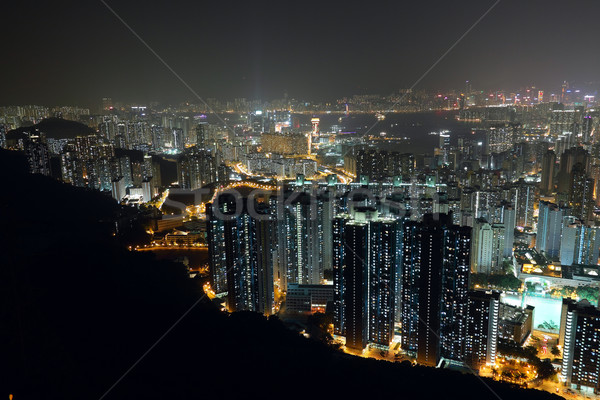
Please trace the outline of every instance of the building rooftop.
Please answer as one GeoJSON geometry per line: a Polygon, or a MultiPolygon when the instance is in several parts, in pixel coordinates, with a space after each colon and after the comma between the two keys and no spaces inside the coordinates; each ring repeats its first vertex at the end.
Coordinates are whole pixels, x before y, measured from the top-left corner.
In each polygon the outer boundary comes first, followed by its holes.
{"type": "Polygon", "coordinates": [[[525,309],[507,304],[501,303],[499,312],[499,316],[500,320],[504,323],[508,323],[516,325],[520,325],[524,323],[529,317],[529,313],[534,311],[534,306],[528,306],[525,309]]]}

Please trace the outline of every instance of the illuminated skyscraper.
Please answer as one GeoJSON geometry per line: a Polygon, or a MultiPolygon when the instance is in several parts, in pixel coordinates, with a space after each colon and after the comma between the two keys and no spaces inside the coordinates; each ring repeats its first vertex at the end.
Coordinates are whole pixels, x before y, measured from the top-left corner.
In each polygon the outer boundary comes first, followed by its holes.
{"type": "Polygon", "coordinates": [[[185,150],[178,160],[178,181],[181,188],[194,190],[216,181],[216,163],[214,155],[210,151],[199,149],[192,147],[185,150]]]}
{"type": "Polygon", "coordinates": [[[276,231],[276,226],[266,204],[256,204],[245,198],[237,202],[232,194],[223,194],[213,203],[207,204],[207,231],[212,290],[219,294],[227,292],[228,308],[232,311],[246,310],[259,312],[269,316],[273,311],[273,261],[272,254],[276,231]],[[242,211],[236,208],[242,206],[242,211]]]}
{"type": "Polygon", "coordinates": [[[146,178],[142,182],[142,190],[143,202],[145,203],[149,201],[153,198],[153,190],[151,180],[146,178]]]}
{"type": "Polygon", "coordinates": [[[6,142],[6,134],[8,129],[7,128],[5,124],[0,124],[0,149],[3,149],[7,147],[6,142]]]}
{"type": "Polygon", "coordinates": [[[591,139],[591,135],[593,131],[594,124],[593,117],[589,114],[585,114],[587,115],[584,115],[581,127],[581,142],[586,143],[590,143],[591,139]]]}
{"type": "Polygon", "coordinates": [[[559,256],[561,241],[563,218],[566,214],[566,210],[552,203],[544,201],[540,201],[539,206],[539,211],[536,238],[536,251],[545,253],[546,256],[550,258],[555,258],[559,256]]]}
{"type": "Polygon", "coordinates": [[[123,183],[125,186],[125,188],[131,187],[133,185],[132,168],[131,159],[127,156],[123,156],[116,159],[118,172],[117,175],[123,177],[123,183]]]}
{"type": "Polygon", "coordinates": [[[346,224],[342,245],[348,248],[342,264],[336,268],[337,273],[341,272],[344,291],[344,296],[341,300],[344,319],[343,324],[347,347],[355,349],[364,349],[368,342],[369,327],[368,329],[369,319],[368,313],[369,305],[368,293],[369,281],[367,262],[368,256],[368,224],[346,224]]]}
{"type": "Polygon", "coordinates": [[[330,224],[332,212],[329,200],[313,193],[301,192],[288,192],[283,203],[277,204],[279,231],[279,250],[278,261],[281,265],[280,270],[285,276],[280,278],[283,288],[287,283],[310,284],[321,284],[323,277],[325,241],[331,241],[330,237],[324,240],[324,224],[330,224]]]}
{"type": "Polygon", "coordinates": [[[472,369],[477,370],[483,365],[495,364],[496,358],[499,324],[500,291],[470,291],[468,295],[468,312],[466,328],[465,345],[465,355],[464,360],[472,369]]]}
{"type": "Polygon", "coordinates": [[[199,123],[196,127],[196,147],[199,149],[206,149],[207,144],[206,139],[206,130],[207,124],[205,123],[199,123]]]}
{"type": "MultiPolygon", "coordinates": [[[[402,153],[394,151],[380,151],[372,149],[361,149],[356,152],[354,156],[345,158],[345,163],[351,164],[355,164],[357,177],[363,175],[373,180],[378,181],[390,177],[402,177],[408,182],[415,171],[415,158],[413,154],[409,153],[402,153]]],[[[350,168],[349,171],[354,168],[350,168]]]]}
{"type": "Polygon", "coordinates": [[[566,312],[564,328],[564,341],[561,377],[566,386],[578,389],[584,388],[596,394],[600,387],[600,356],[600,335],[600,311],[586,300],[576,303],[572,302],[563,306],[563,312],[566,312]]]}
{"type": "Polygon", "coordinates": [[[474,221],[472,232],[471,255],[471,271],[478,273],[483,273],[490,274],[492,271],[493,247],[494,232],[491,225],[484,219],[479,219],[479,218],[474,221]]]}
{"type": "Polygon", "coordinates": [[[369,343],[387,348],[393,339],[394,329],[395,297],[395,276],[398,268],[397,249],[398,220],[379,217],[375,209],[367,207],[357,207],[352,215],[344,215],[336,217],[333,223],[333,235],[334,312],[334,326],[337,333],[346,336],[346,345],[351,348],[362,349],[369,343]]]}
{"type": "Polygon", "coordinates": [[[491,273],[502,273],[503,264],[504,258],[504,252],[506,245],[506,230],[505,225],[501,224],[492,224],[491,226],[493,234],[492,241],[492,256],[491,273]]]}
{"type": "Polygon", "coordinates": [[[121,201],[126,194],[126,188],[123,177],[117,177],[112,179],[111,190],[112,196],[117,202],[121,202],[121,201]]]}
{"type": "Polygon", "coordinates": [[[505,245],[503,255],[505,258],[514,256],[513,255],[514,237],[514,233],[516,225],[516,210],[512,205],[508,204],[504,204],[502,207],[502,223],[505,228],[505,236],[504,234],[505,245]]]}
{"type": "Polygon", "coordinates": [[[594,179],[588,177],[585,166],[582,163],[578,163],[573,166],[570,177],[571,182],[568,199],[569,199],[569,207],[571,208],[573,215],[587,222],[592,219],[595,204],[594,201],[594,191],[595,183],[594,179]]]}
{"type": "Polygon", "coordinates": [[[450,215],[442,214],[435,216],[427,213],[422,222],[407,222],[403,229],[403,250],[401,299],[402,303],[402,349],[415,354],[419,363],[427,365],[437,365],[442,357],[454,360],[462,360],[464,353],[464,341],[466,333],[467,298],[470,263],[471,228],[453,225],[450,215]]]}
{"type": "Polygon", "coordinates": [[[155,125],[152,125],[151,130],[152,134],[152,149],[156,151],[161,151],[163,150],[164,142],[164,138],[165,136],[163,127],[155,125]]]}
{"type": "Polygon", "coordinates": [[[312,129],[312,133],[311,131],[313,138],[314,138],[318,141],[319,136],[320,132],[319,123],[320,125],[320,119],[318,118],[312,118],[311,121],[312,129]]]}
{"type": "Polygon", "coordinates": [[[561,193],[567,193],[571,190],[572,174],[573,168],[579,163],[587,173],[590,158],[589,153],[581,147],[574,147],[565,150],[560,160],[560,168],[557,176],[558,186],[557,190],[561,193]]]}
{"type": "Polygon", "coordinates": [[[515,184],[513,188],[515,209],[516,213],[516,226],[521,227],[533,227],[534,202],[536,197],[536,186],[521,180],[515,184]]]}
{"type": "Polygon", "coordinates": [[[181,151],[185,148],[185,138],[183,129],[179,128],[174,128],[172,131],[172,135],[173,139],[172,146],[173,148],[178,150],[181,151]]]}
{"type": "Polygon", "coordinates": [[[543,155],[542,162],[541,181],[540,185],[540,189],[543,195],[547,195],[551,194],[554,190],[554,175],[556,159],[556,155],[553,150],[549,150],[543,155]]]}
{"type": "Polygon", "coordinates": [[[333,244],[332,253],[332,269],[333,275],[334,297],[333,306],[334,332],[339,335],[345,335],[345,314],[344,301],[345,295],[344,280],[345,258],[347,250],[345,231],[346,223],[346,219],[341,215],[333,219],[332,224],[332,240],[333,244]]]}
{"type": "MultiPolygon", "coordinates": [[[[82,187],[85,186],[83,162],[77,158],[76,153],[72,151],[66,151],[61,154],[61,175],[64,182],[69,183],[73,185],[82,187]]],[[[95,189],[99,188],[98,182],[91,176],[95,175],[91,171],[87,171],[89,186],[95,189]]]]}
{"type": "Polygon", "coordinates": [[[23,147],[28,164],[30,173],[40,174],[48,176],[51,176],[50,153],[45,138],[45,134],[39,131],[27,132],[26,137],[23,141],[23,147]]]}
{"type": "Polygon", "coordinates": [[[571,216],[563,217],[563,223],[560,248],[560,261],[562,265],[582,264],[583,265],[594,265],[598,264],[599,251],[600,245],[600,228],[587,225],[582,221],[578,220],[571,216]]]}
{"type": "Polygon", "coordinates": [[[513,146],[513,129],[510,127],[490,127],[489,131],[487,137],[486,135],[487,143],[488,153],[499,153],[510,150],[513,146]]]}

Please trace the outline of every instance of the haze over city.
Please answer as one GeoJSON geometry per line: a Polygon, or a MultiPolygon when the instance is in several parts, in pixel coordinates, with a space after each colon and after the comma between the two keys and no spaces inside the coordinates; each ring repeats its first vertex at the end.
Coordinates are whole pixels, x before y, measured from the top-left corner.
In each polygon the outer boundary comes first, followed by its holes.
{"type": "MultiPolygon", "coordinates": [[[[376,2],[354,5],[343,2],[306,2],[292,6],[274,2],[229,4],[220,2],[209,3],[144,1],[106,3],[202,97],[224,99],[240,97],[267,100],[288,96],[312,101],[322,101],[355,94],[388,94],[411,85],[493,5],[494,1],[428,2],[376,2]]],[[[196,102],[196,98],[128,29],[101,1],[63,1],[37,4],[33,7],[23,2],[8,3],[3,10],[4,22],[0,28],[4,51],[8,58],[2,69],[0,104],[67,104],[94,105],[99,98],[110,97],[130,102],[196,102]]],[[[572,4],[556,1],[519,1],[503,0],[430,72],[417,88],[441,89],[458,88],[468,79],[478,88],[514,90],[528,84],[555,90],[565,80],[581,85],[598,82],[596,71],[600,68],[600,58],[592,43],[599,37],[595,18],[599,5],[592,1],[579,1],[572,4]]]]}

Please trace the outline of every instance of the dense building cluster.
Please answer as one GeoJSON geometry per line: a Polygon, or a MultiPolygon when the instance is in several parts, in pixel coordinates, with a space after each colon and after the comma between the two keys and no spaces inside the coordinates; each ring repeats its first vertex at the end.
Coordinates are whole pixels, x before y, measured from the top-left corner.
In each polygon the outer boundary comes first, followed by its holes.
{"type": "Polygon", "coordinates": [[[322,125],[328,113],[310,112],[318,106],[287,99],[266,103],[237,99],[229,103],[209,102],[211,110],[189,104],[167,108],[119,105],[105,98],[99,114],[75,107],[50,108],[33,106],[0,108],[0,146],[25,152],[31,172],[53,176],[68,183],[109,193],[118,201],[133,205],[206,188],[208,195],[187,203],[180,219],[163,217],[160,224],[167,243],[203,243],[208,247],[211,291],[232,311],[250,310],[264,314],[325,312],[332,316],[332,333],[354,352],[372,348],[388,352],[397,343],[403,355],[423,365],[465,365],[473,369],[495,365],[501,346],[522,347],[536,328],[560,334],[562,383],[599,389],[600,358],[596,357],[598,312],[600,229],[598,214],[600,174],[600,115],[593,97],[574,91],[565,83],[555,95],[532,87],[522,91],[485,93],[471,88],[446,94],[407,91],[390,96],[356,96],[339,100],[320,111],[339,112],[337,122],[322,125]],[[396,111],[448,110],[454,122],[469,127],[461,134],[444,129],[424,134],[432,144],[426,152],[411,151],[410,142],[425,138],[389,138],[385,132],[369,136],[351,130],[351,115],[388,110],[391,103],[396,111]],[[536,324],[533,306],[509,304],[505,298],[514,294],[571,297],[583,301],[565,300],[559,326],[536,324]],[[79,121],[78,131],[63,138],[44,123],[49,116],[79,121]],[[591,303],[571,290],[596,291],[591,303]],[[492,283],[509,277],[518,281],[518,286],[492,283]],[[182,222],[199,225],[187,234],[182,222]]]}

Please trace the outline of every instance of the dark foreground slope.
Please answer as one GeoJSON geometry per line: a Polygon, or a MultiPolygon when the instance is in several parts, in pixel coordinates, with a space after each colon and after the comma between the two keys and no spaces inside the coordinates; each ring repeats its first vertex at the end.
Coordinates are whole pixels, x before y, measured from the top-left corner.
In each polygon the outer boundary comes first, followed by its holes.
{"type": "MultiPolygon", "coordinates": [[[[427,368],[406,366],[346,356],[285,329],[276,318],[265,319],[255,314],[241,313],[228,316],[216,311],[209,302],[200,301],[127,375],[122,375],[202,296],[199,284],[187,278],[185,271],[177,264],[157,261],[148,255],[124,251],[117,237],[112,237],[113,219],[119,210],[111,200],[99,194],[63,185],[44,177],[24,174],[21,160],[12,153],[0,152],[0,218],[1,223],[0,284],[0,398],[13,393],[16,399],[99,399],[112,387],[104,399],[183,399],[228,398],[236,396],[335,398],[351,398],[367,393],[371,397],[461,399],[498,399],[477,377],[427,368]]],[[[517,390],[502,384],[486,382],[501,399],[527,398],[531,400],[555,397],[543,392],[517,390]]]]}

